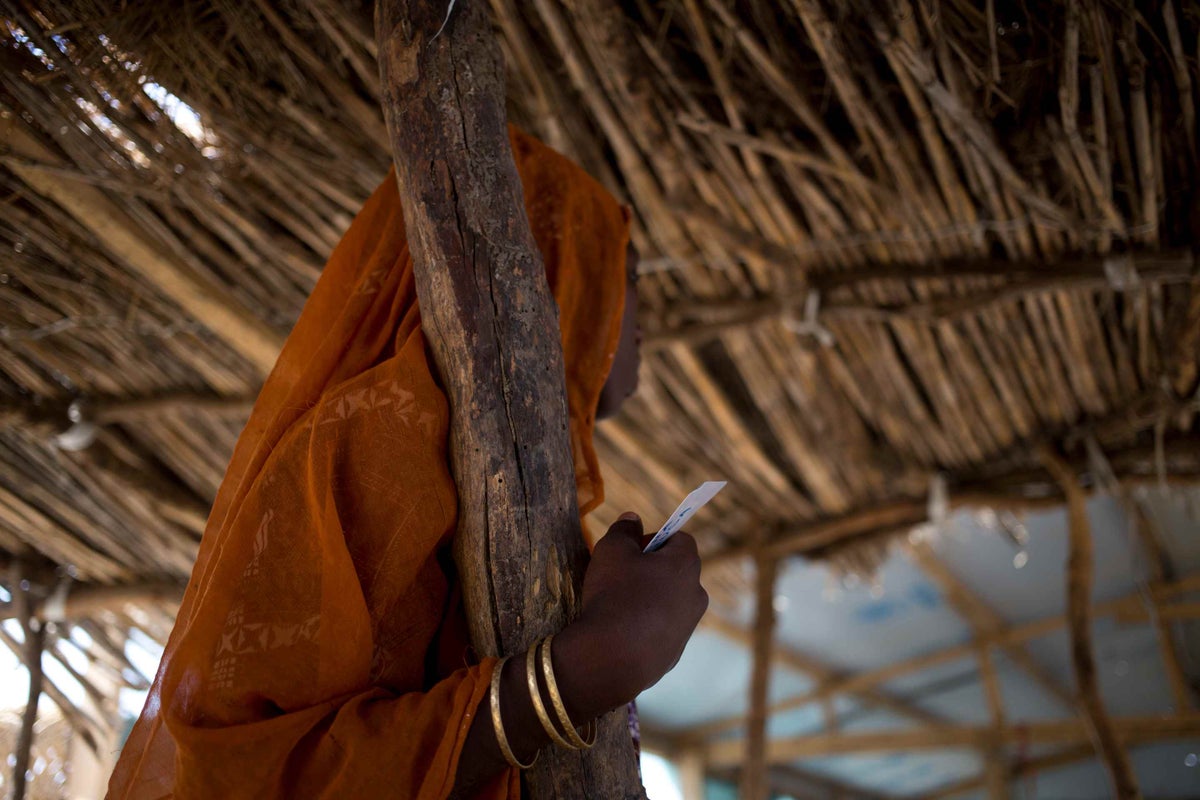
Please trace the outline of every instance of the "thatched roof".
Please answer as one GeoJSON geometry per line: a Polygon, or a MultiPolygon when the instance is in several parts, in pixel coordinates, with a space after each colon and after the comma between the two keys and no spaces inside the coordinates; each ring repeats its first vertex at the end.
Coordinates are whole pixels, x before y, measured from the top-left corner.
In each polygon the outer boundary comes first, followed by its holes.
{"type": "MultiPolygon", "coordinates": [[[[925,520],[930,481],[942,473],[951,504],[1020,505],[1060,496],[1031,445],[1056,446],[1090,487],[1107,477],[1184,481],[1200,474],[1194,416],[1200,305],[1195,287],[1197,10],[1193,3],[892,1],[887,4],[705,0],[611,3],[492,0],[508,58],[512,118],[579,161],[635,210],[647,350],[638,397],[599,436],[609,486],[602,519],[631,506],[653,520],[703,478],[732,481],[698,531],[709,554],[733,553],[764,534],[782,550],[863,559],[872,543],[925,520]]],[[[36,572],[66,571],[88,587],[186,579],[204,520],[254,392],[342,231],[388,167],[368,5],[325,0],[104,3],[6,0],[0,24],[0,193],[0,551],[36,572]]],[[[734,572],[710,578],[730,593],[744,588],[734,572]]]]}

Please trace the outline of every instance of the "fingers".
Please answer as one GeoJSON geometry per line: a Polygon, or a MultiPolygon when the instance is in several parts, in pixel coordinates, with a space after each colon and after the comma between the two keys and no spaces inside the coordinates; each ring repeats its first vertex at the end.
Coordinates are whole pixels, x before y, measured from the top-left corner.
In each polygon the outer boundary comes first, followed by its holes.
{"type": "Polygon", "coordinates": [[[660,553],[670,553],[673,557],[699,560],[698,546],[694,537],[684,531],[680,531],[672,536],[659,550],[660,553]]]}
{"type": "Polygon", "coordinates": [[[597,547],[604,546],[607,541],[609,546],[618,545],[624,547],[640,547],[641,540],[643,535],[643,524],[639,516],[633,512],[624,512],[610,527],[603,538],[597,543],[597,547]]]}

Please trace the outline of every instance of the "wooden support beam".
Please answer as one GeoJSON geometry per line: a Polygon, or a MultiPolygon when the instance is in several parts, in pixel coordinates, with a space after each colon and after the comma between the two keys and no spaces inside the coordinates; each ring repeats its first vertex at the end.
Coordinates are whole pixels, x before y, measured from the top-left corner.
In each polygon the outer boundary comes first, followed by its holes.
{"type": "Polygon", "coordinates": [[[45,629],[32,614],[33,596],[22,575],[18,573],[11,582],[13,598],[17,605],[18,617],[24,636],[23,649],[28,681],[27,700],[13,754],[14,759],[11,783],[11,800],[25,800],[27,785],[26,775],[30,767],[35,723],[37,718],[39,701],[43,690],[44,675],[42,665],[45,636],[45,629]]]}
{"type": "MultiPolygon", "coordinates": [[[[782,795],[809,800],[888,800],[890,795],[884,794],[837,780],[812,770],[806,770],[790,765],[775,764],[768,767],[768,785],[773,794],[782,795]]],[[[714,773],[715,778],[735,785],[739,782],[741,770],[739,767],[726,767],[714,773]]]]}
{"type": "MultiPolygon", "coordinates": [[[[948,602],[970,625],[978,639],[994,638],[1009,627],[1003,617],[976,594],[945,565],[928,543],[923,541],[910,545],[909,552],[919,567],[940,589],[948,602]]],[[[1060,702],[1063,708],[1073,712],[1076,708],[1075,701],[1070,692],[1063,687],[1040,665],[1036,662],[1023,645],[1015,644],[1002,647],[1012,662],[1041,688],[1060,702]]]]}
{"type": "Polygon", "coordinates": [[[1140,797],[1137,781],[1128,757],[1104,705],[1097,678],[1092,637],[1093,544],[1086,509],[1086,496],[1075,477],[1075,473],[1060,456],[1048,447],[1038,449],[1038,458],[1059,484],[1067,500],[1069,548],[1066,579],[1069,638],[1080,708],[1093,733],[1098,752],[1107,769],[1115,796],[1121,800],[1140,797]]]}
{"type": "Polygon", "coordinates": [[[768,791],[766,763],[766,744],[767,706],[776,614],[774,607],[774,596],[778,565],[777,559],[759,558],[756,564],[755,621],[753,633],[752,666],[744,766],[742,771],[740,797],[744,800],[767,800],[768,791]]]}
{"type": "MultiPolygon", "coordinates": [[[[846,678],[845,674],[812,657],[777,641],[772,648],[772,655],[778,665],[782,665],[806,675],[821,684],[831,683],[846,678]]],[[[871,688],[858,693],[852,693],[864,706],[882,709],[920,724],[932,724],[944,722],[941,717],[882,691],[871,688]]],[[[711,611],[701,620],[700,627],[712,631],[753,650],[754,640],[752,632],[719,616],[716,612],[711,611]]]]}
{"type": "Polygon", "coordinates": [[[988,793],[990,800],[1009,800],[1008,769],[1006,752],[1003,743],[1003,733],[1006,727],[1006,717],[1000,685],[990,649],[981,646],[977,653],[980,675],[991,718],[995,740],[981,751],[984,761],[988,793]]]}
{"type": "MultiPolygon", "coordinates": [[[[42,691],[59,709],[63,716],[88,747],[96,751],[101,733],[104,729],[100,722],[74,706],[70,699],[50,680],[44,680],[42,691]]],[[[0,643],[6,647],[28,668],[28,655],[23,644],[19,642],[0,626],[0,643]]]]}
{"type": "MultiPolygon", "coordinates": [[[[459,495],[459,521],[453,544],[472,645],[480,655],[497,656],[522,652],[537,639],[560,630],[578,611],[587,552],[581,532],[568,430],[563,358],[557,316],[540,255],[525,214],[521,182],[514,163],[506,124],[504,71],[486,3],[468,2],[447,5],[413,0],[378,0],[375,16],[384,111],[400,191],[423,326],[451,411],[451,465],[459,495]]],[[[644,798],[623,708],[601,719],[596,746],[581,752],[549,747],[534,768],[523,772],[524,795],[535,800],[571,797],[644,798]]]]}
{"type": "Polygon", "coordinates": [[[676,762],[680,775],[681,792],[683,800],[706,800],[706,767],[703,751],[696,748],[692,748],[681,753],[676,762]]]}
{"type": "MultiPolygon", "coordinates": [[[[1011,783],[1026,777],[1044,771],[1091,759],[1095,754],[1093,747],[1089,743],[1067,747],[1047,755],[1015,762],[1009,766],[1008,779],[1011,783]]],[[[986,773],[977,776],[943,786],[924,796],[924,800],[944,800],[977,791],[986,787],[988,779],[986,773]]]]}
{"type": "MultiPolygon", "coordinates": [[[[928,322],[951,320],[980,312],[998,304],[1061,291],[1098,291],[1113,287],[1109,274],[1111,263],[1146,284],[1166,285],[1189,282],[1196,260],[1188,249],[1162,253],[1140,254],[1120,260],[1093,258],[1050,266],[997,260],[909,266],[897,265],[811,274],[800,291],[749,300],[743,299],[689,304],[675,312],[675,318],[647,318],[645,346],[652,351],[680,342],[696,344],[717,338],[729,331],[753,327],[788,316],[804,304],[808,289],[821,291],[820,318],[823,322],[904,319],[928,322]],[[883,281],[905,284],[959,278],[993,278],[992,285],[929,300],[925,299],[899,303],[864,300],[859,292],[838,292],[883,281]]],[[[752,253],[753,257],[794,270],[803,257],[731,224],[715,212],[692,215],[733,250],[752,253]]]]}
{"type": "Polygon", "coordinates": [[[74,180],[68,180],[52,171],[22,166],[22,161],[55,166],[64,166],[59,158],[24,127],[15,114],[0,126],[0,141],[8,152],[20,160],[10,160],[6,166],[33,190],[58,204],[100,241],[117,263],[133,271],[203,325],[266,376],[273,367],[283,344],[283,336],[249,313],[222,288],[199,280],[165,248],[154,243],[143,229],[102,190],[74,180]]]}
{"type": "MultiPolygon", "coordinates": [[[[889,681],[934,667],[969,658],[981,647],[999,647],[1026,642],[1055,632],[1066,625],[1066,615],[1056,615],[1005,629],[976,641],[951,647],[852,675],[835,675],[804,694],[775,703],[769,708],[769,714],[776,714],[811,704],[841,694],[871,696],[866,693],[889,681]]],[[[1136,592],[1123,597],[1097,604],[1094,610],[1096,616],[1126,616],[1130,620],[1146,621],[1146,614],[1141,594],[1136,592]]],[[[745,725],[745,716],[737,715],[691,728],[679,735],[691,740],[706,739],[745,725]]],[[[1166,600],[1194,591],[1200,591],[1200,574],[1186,577],[1166,585],[1152,588],[1152,596],[1166,600]]],[[[1200,608],[1196,608],[1193,618],[1200,618],[1200,608]]],[[[1169,614],[1173,606],[1168,606],[1163,612],[1169,614]]]]}
{"type": "MultiPolygon", "coordinates": [[[[67,584],[67,590],[52,600],[45,598],[35,598],[29,611],[35,619],[42,621],[65,621],[88,616],[102,610],[116,610],[128,604],[144,605],[148,603],[177,602],[181,600],[185,584],[175,581],[146,581],[132,584],[103,585],[97,584],[67,584]]],[[[16,603],[0,603],[0,622],[13,618],[18,614],[16,603]]]]}
{"type": "MultiPolygon", "coordinates": [[[[779,525],[775,536],[763,546],[764,554],[777,557],[818,553],[854,540],[885,532],[902,531],[926,522],[928,518],[927,498],[901,498],[826,519],[779,525]]],[[[1065,500],[1057,484],[1042,469],[998,476],[966,476],[950,481],[949,510],[976,508],[1027,510],[1058,508],[1065,500]],[[1021,494],[1022,483],[1033,493],[1021,494]]],[[[1126,406],[1104,417],[1062,432],[1059,440],[1072,447],[1090,435],[1100,444],[1125,445],[1133,437],[1151,427],[1161,418],[1200,410],[1200,404],[1195,399],[1183,400],[1164,396],[1157,390],[1134,399],[1126,406]]],[[[741,540],[703,555],[706,566],[753,555],[756,544],[741,540]]],[[[1133,458],[1154,459],[1153,451],[1137,448],[1110,452],[1110,460],[1115,464],[1133,458]]],[[[996,454],[992,460],[999,463],[1028,460],[1029,444],[1023,444],[1011,450],[996,454]]],[[[1135,474],[1125,470],[1116,475],[1119,487],[1130,488],[1152,479],[1146,474],[1135,474]]],[[[1174,475],[1169,470],[1167,480],[1180,485],[1195,485],[1200,479],[1191,473],[1174,475]]],[[[1189,464],[1196,449],[1194,439],[1184,438],[1179,443],[1186,452],[1182,456],[1189,464]]],[[[1087,472],[1089,466],[1085,459],[1070,462],[1077,473],[1087,472]]]]}
{"type": "MultiPolygon", "coordinates": [[[[767,761],[774,764],[813,758],[868,753],[924,751],[962,748],[979,750],[995,738],[995,732],[990,725],[978,726],[947,725],[926,728],[830,734],[776,738],[768,742],[767,761]]],[[[1120,741],[1130,745],[1200,736],[1200,714],[1121,718],[1110,720],[1120,741]]],[[[1026,723],[1004,729],[1002,742],[1007,745],[1075,745],[1087,743],[1091,736],[1090,726],[1082,718],[1048,722],[1026,723]]],[[[708,763],[717,768],[741,764],[744,744],[736,739],[709,744],[707,752],[708,763]]]]}
{"type": "MultiPolygon", "coordinates": [[[[1149,601],[1153,607],[1151,616],[1157,635],[1164,668],[1171,688],[1175,711],[1180,714],[1193,708],[1192,692],[1177,651],[1169,608],[1161,598],[1152,596],[1149,601]]],[[[1153,586],[1162,586],[1173,576],[1174,570],[1155,520],[1140,503],[1128,498],[1125,505],[1144,551],[1153,586]]]]}

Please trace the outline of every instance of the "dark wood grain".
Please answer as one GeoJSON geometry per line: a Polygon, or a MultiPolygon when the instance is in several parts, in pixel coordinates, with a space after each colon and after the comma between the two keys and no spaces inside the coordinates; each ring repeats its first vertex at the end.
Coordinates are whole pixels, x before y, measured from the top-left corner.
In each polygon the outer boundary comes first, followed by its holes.
{"type": "MultiPolygon", "coordinates": [[[[506,127],[503,63],[484,3],[458,0],[444,30],[446,4],[380,0],[376,10],[384,108],[402,200],[424,329],[451,406],[452,467],[459,493],[459,524],[454,547],[474,647],[485,656],[519,653],[540,637],[560,630],[577,612],[587,554],[580,529],[569,440],[563,359],[555,306],[529,226],[506,127]]],[[[595,748],[581,754],[548,748],[523,780],[529,798],[642,798],[635,757],[623,712],[606,716],[595,748]]]]}

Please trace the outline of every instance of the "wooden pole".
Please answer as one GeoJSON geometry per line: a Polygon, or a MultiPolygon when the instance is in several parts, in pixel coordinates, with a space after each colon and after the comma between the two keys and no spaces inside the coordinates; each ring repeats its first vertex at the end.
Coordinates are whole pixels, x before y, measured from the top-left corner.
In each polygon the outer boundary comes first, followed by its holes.
{"type": "MultiPolygon", "coordinates": [[[[789,646],[776,642],[772,646],[772,659],[779,664],[806,675],[819,684],[824,684],[843,679],[846,675],[789,646]]],[[[865,707],[882,709],[920,724],[930,724],[944,722],[943,718],[914,704],[877,689],[868,689],[854,695],[865,707]]],[[[700,627],[748,648],[753,652],[754,646],[754,631],[728,621],[714,611],[709,611],[701,621],[700,627]]]]}
{"type": "Polygon", "coordinates": [[[763,557],[756,561],[756,616],[753,635],[753,659],[745,749],[745,762],[741,777],[741,799],[746,800],[766,800],[769,786],[767,773],[766,742],[767,709],[772,649],[776,619],[774,598],[778,559],[763,557]]]}
{"type": "Polygon", "coordinates": [[[1066,579],[1068,630],[1080,708],[1091,729],[1098,752],[1108,771],[1115,797],[1124,800],[1141,796],[1127,753],[1119,739],[1105,708],[1099,687],[1093,650],[1091,593],[1093,582],[1093,547],[1084,491],[1077,481],[1073,470],[1050,447],[1038,448],[1038,458],[1058,483],[1067,501],[1069,548],[1066,579]]]}
{"type": "Polygon", "coordinates": [[[991,650],[987,647],[980,647],[977,654],[981,679],[984,688],[995,735],[994,740],[982,750],[985,766],[989,800],[1007,800],[1010,796],[1008,760],[1003,741],[1003,732],[1007,726],[1002,694],[991,650]]]}
{"type": "MultiPolygon", "coordinates": [[[[797,760],[865,753],[966,749],[977,750],[995,739],[996,731],[992,726],[943,725],[934,727],[827,734],[823,733],[771,739],[767,748],[767,762],[773,764],[786,764],[797,760]]],[[[1121,740],[1131,745],[1178,739],[1187,740],[1200,734],[1200,715],[1194,713],[1185,715],[1120,718],[1111,721],[1121,740]]],[[[1004,729],[1001,741],[1008,745],[1076,745],[1086,743],[1092,734],[1085,720],[1071,719],[1046,722],[1025,723],[1004,729]]],[[[707,761],[713,770],[742,764],[744,757],[744,744],[736,739],[711,743],[707,749],[707,761]]]]}
{"type": "MultiPolygon", "coordinates": [[[[1093,758],[1094,751],[1090,744],[1068,747],[1045,756],[1037,757],[1012,764],[1009,770],[1009,779],[1014,782],[1042,771],[1053,769],[1093,758]]],[[[943,800],[976,791],[985,787],[988,779],[987,775],[980,775],[975,777],[945,785],[924,796],[926,800],[943,800]]]]}
{"type": "MultiPolygon", "coordinates": [[[[451,465],[459,494],[459,522],[454,548],[473,647],[482,655],[518,654],[542,636],[559,631],[578,611],[581,581],[588,557],[579,522],[564,384],[564,366],[556,311],[537,246],[531,234],[507,132],[503,64],[485,3],[377,0],[376,20],[384,114],[391,142],[424,329],[451,408],[451,465]]],[[[535,768],[523,773],[527,798],[644,798],[632,743],[622,709],[601,719],[597,745],[581,754],[547,747],[535,768]]]]}
{"type": "MultiPolygon", "coordinates": [[[[1163,598],[1152,595],[1149,601],[1152,622],[1155,628],[1166,674],[1171,687],[1176,713],[1182,713],[1193,708],[1192,693],[1176,648],[1173,627],[1170,620],[1163,612],[1167,610],[1163,598]]],[[[1137,531],[1139,540],[1145,552],[1154,587],[1165,585],[1173,576],[1173,569],[1170,558],[1154,519],[1137,500],[1127,496],[1125,506],[1137,531]]]]}
{"type": "Polygon", "coordinates": [[[704,756],[702,750],[693,748],[685,751],[681,754],[677,761],[680,773],[681,794],[684,800],[705,800],[706,796],[705,781],[705,769],[704,756]]]}
{"type": "MultiPolygon", "coordinates": [[[[1029,641],[1056,631],[1067,624],[1066,615],[1060,615],[1041,619],[997,631],[977,640],[928,653],[878,668],[853,674],[832,674],[806,693],[777,702],[767,710],[770,715],[802,707],[838,695],[862,695],[872,689],[900,677],[970,657],[980,647],[1004,647],[1029,641]]],[[[1097,616],[1114,616],[1129,622],[1145,621],[1146,613],[1140,593],[1131,594],[1097,604],[1092,612],[1097,616]]],[[[745,725],[745,715],[737,715],[689,728],[678,735],[691,742],[706,739],[745,725]]],[[[1191,575],[1174,582],[1152,589],[1152,595],[1158,601],[1200,590],[1200,575],[1191,575]]],[[[1164,606],[1159,615],[1170,618],[1195,618],[1200,615],[1200,610],[1185,606],[1164,606]],[[1188,613],[1177,613],[1177,609],[1188,613]]]]}
{"type": "Polygon", "coordinates": [[[42,656],[44,644],[44,628],[32,614],[33,598],[22,578],[12,581],[12,596],[21,605],[19,617],[24,634],[23,656],[28,676],[28,691],[26,708],[23,714],[14,754],[15,760],[13,767],[11,800],[25,800],[27,785],[26,776],[30,763],[37,711],[43,683],[42,656]]]}
{"type": "MultiPolygon", "coordinates": [[[[931,546],[926,542],[919,542],[910,546],[909,551],[923,573],[935,583],[946,597],[947,601],[972,628],[978,640],[998,633],[1010,627],[1002,615],[990,606],[972,590],[939,559],[931,546]]],[[[1017,643],[1002,646],[1008,658],[1043,690],[1060,702],[1067,711],[1074,713],[1076,706],[1072,695],[1032,657],[1023,644],[1017,643]]],[[[986,669],[981,662],[981,670],[986,669]]]]}

